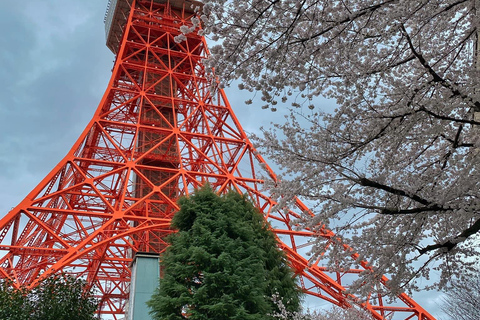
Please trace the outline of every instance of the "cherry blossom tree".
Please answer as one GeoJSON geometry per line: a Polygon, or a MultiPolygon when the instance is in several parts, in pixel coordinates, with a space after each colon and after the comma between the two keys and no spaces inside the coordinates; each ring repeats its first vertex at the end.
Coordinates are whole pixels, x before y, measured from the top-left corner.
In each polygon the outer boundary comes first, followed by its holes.
{"type": "MultiPolygon", "coordinates": [[[[223,84],[239,81],[239,88],[254,94],[260,93],[264,109],[290,108],[291,116],[256,140],[261,152],[277,163],[283,170],[278,182],[272,183],[273,193],[286,195],[285,199],[299,196],[316,203],[314,219],[307,217],[303,223],[310,228],[324,222],[371,262],[378,274],[388,274],[391,278],[390,286],[399,290],[416,290],[420,287],[443,288],[452,273],[466,273],[474,268],[476,259],[465,258],[478,256],[478,236],[480,228],[480,129],[479,72],[476,67],[477,15],[478,0],[251,0],[245,1],[205,0],[201,18],[204,24],[202,33],[221,44],[211,47],[212,56],[205,62],[220,76],[223,84]],[[315,100],[320,96],[336,100],[337,108],[334,112],[323,112],[315,100]],[[433,272],[441,274],[440,278],[420,283],[418,279],[428,279],[433,272]]],[[[333,266],[349,266],[350,257],[339,247],[326,253],[333,266]]],[[[322,255],[324,246],[320,237],[313,253],[322,255]]]]}
{"type": "Polygon", "coordinates": [[[446,292],[446,295],[442,302],[441,308],[451,320],[475,320],[480,319],[480,277],[478,275],[472,275],[469,281],[460,281],[452,280],[446,292]]]}

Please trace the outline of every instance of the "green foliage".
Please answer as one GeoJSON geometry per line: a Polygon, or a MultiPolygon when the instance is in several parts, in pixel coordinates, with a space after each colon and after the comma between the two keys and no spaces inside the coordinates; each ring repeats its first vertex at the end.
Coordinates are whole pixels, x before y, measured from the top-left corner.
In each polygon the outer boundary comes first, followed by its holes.
{"type": "Polygon", "coordinates": [[[28,291],[24,288],[16,289],[7,282],[4,281],[0,283],[0,319],[11,320],[29,320],[32,313],[34,309],[34,303],[27,298],[28,291]]]}
{"type": "Polygon", "coordinates": [[[55,276],[46,279],[36,288],[29,290],[25,288],[16,289],[10,283],[6,282],[0,283],[0,319],[5,320],[91,320],[96,319],[94,315],[97,308],[97,301],[92,297],[91,292],[85,292],[85,281],[68,276],[55,276]]]}
{"type": "Polygon", "coordinates": [[[154,319],[184,319],[187,314],[189,319],[196,320],[234,319],[245,320],[267,319],[278,309],[272,299],[273,295],[278,294],[286,304],[287,310],[296,311],[300,308],[300,292],[295,283],[292,272],[286,263],[283,253],[278,249],[276,239],[261,215],[248,200],[234,191],[219,197],[208,186],[198,190],[192,197],[180,199],[180,210],[172,220],[172,226],[179,230],[168,238],[170,246],[162,258],[164,274],[159,287],[148,304],[154,319]]]}

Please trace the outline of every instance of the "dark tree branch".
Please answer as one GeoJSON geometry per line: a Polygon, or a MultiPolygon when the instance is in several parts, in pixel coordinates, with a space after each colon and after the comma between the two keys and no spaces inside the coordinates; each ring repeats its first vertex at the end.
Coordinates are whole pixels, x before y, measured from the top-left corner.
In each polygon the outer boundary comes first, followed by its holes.
{"type": "Polygon", "coordinates": [[[369,13],[373,12],[382,7],[386,5],[397,1],[395,0],[390,0],[359,10],[355,15],[347,17],[344,19],[336,22],[331,26],[327,28],[323,29],[317,33],[307,38],[296,40],[298,41],[292,42],[292,44],[297,43],[302,43],[319,37],[330,31],[336,27],[337,27],[346,23],[349,23],[369,13]]]}
{"type": "MultiPolygon", "coordinates": [[[[433,82],[440,83],[444,87],[450,90],[453,96],[458,96],[472,104],[475,110],[480,110],[480,101],[474,101],[469,97],[461,92],[448,81],[441,77],[428,63],[421,53],[416,50],[410,37],[403,24],[402,23],[401,28],[402,32],[406,38],[409,45],[410,49],[420,63],[427,71],[433,78],[433,82]]],[[[469,35],[473,35],[476,32],[472,31],[469,35]]]]}
{"type": "Polygon", "coordinates": [[[478,219],[473,225],[466,229],[461,233],[451,240],[446,241],[442,243],[438,243],[433,245],[429,245],[422,249],[418,250],[420,254],[424,254],[431,251],[439,249],[445,249],[449,251],[456,247],[460,243],[465,241],[466,239],[480,231],[480,219],[478,219]]]}
{"type": "MultiPolygon", "coordinates": [[[[459,143],[453,148],[458,148],[465,147],[469,148],[474,146],[474,144],[472,143],[459,143]]],[[[439,135],[447,141],[453,144],[451,145],[453,146],[455,142],[453,139],[452,139],[448,137],[443,134],[439,135]]]]}
{"type": "Polygon", "coordinates": [[[433,112],[427,109],[423,106],[420,106],[419,110],[417,111],[422,111],[434,117],[435,118],[442,120],[444,120],[461,123],[475,125],[480,125],[480,122],[472,120],[468,120],[455,118],[447,116],[440,115],[433,112]]]}
{"type": "Polygon", "coordinates": [[[438,205],[431,202],[417,195],[413,194],[413,195],[406,192],[402,190],[391,187],[363,177],[364,178],[357,179],[356,181],[363,186],[371,187],[382,190],[386,191],[392,194],[398,195],[409,198],[428,207],[437,207],[438,209],[442,209],[438,205]]]}
{"type": "Polygon", "coordinates": [[[441,207],[437,205],[433,205],[435,206],[425,207],[421,207],[410,209],[408,209],[386,208],[380,211],[380,214],[387,215],[405,215],[422,213],[436,211],[448,211],[449,209],[441,207]]]}

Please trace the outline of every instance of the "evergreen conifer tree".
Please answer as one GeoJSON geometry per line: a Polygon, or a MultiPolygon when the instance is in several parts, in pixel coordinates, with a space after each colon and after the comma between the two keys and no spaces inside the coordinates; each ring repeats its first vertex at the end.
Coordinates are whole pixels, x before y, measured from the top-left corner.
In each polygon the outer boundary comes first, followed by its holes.
{"type": "Polygon", "coordinates": [[[172,226],[179,231],[168,238],[170,245],[162,259],[163,275],[159,287],[148,304],[154,319],[184,319],[201,320],[230,319],[245,320],[268,319],[278,306],[271,300],[274,294],[280,296],[289,311],[297,311],[300,307],[301,294],[294,281],[292,272],[288,265],[282,252],[278,249],[276,240],[262,216],[246,198],[234,192],[219,196],[207,186],[197,191],[192,197],[180,199],[180,210],[172,220],[172,226]]]}

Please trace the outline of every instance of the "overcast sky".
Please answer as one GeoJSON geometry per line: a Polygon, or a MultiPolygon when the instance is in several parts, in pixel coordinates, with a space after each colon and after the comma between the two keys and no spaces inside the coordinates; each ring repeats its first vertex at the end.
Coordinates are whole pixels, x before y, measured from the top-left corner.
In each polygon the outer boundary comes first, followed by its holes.
{"type": "MultiPolygon", "coordinates": [[[[93,115],[107,86],[113,64],[114,56],[105,46],[104,17],[107,0],[21,0],[4,0],[0,12],[0,27],[3,31],[0,40],[0,215],[1,217],[22,200],[67,153],[93,115]]],[[[244,105],[245,95],[230,87],[227,91],[229,100],[245,130],[252,133],[261,126],[268,126],[270,121],[282,118],[282,114],[244,105]]],[[[435,316],[440,317],[438,305],[439,294],[428,292],[414,295],[414,299],[435,316]]]]}

